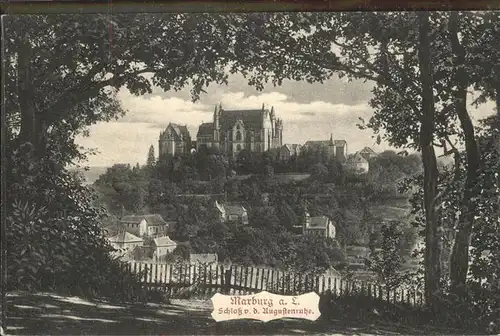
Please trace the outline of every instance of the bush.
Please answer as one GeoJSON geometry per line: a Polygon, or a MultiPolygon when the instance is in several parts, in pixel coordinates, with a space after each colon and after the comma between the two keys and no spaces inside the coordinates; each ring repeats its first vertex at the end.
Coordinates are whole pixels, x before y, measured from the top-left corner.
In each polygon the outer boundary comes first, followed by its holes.
{"type": "Polygon", "coordinates": [[[140,275],[135,275],[128,271],[125,264],[111,255],[113,249],[104,237],[104,233],[100,223],[104,216],[104,210],[96,207],[90,190],[81,185],[81,179],[67,170],[54,165],[53,156],[49,156],[36,160],[31,160],[19,151],[11,154],[11,168],[8,172],[9,176],[8,194],[16,196],[6,204],[6,232],[7,276],[3,289],[10,290],[39,291],[52,291],[67,295],[76,295],[89,298],[98,297],[116,300],[137,300],[144,299],[146,295],[139,280],[140,275]]]}
{"type": "Polygon", "coordinates": [[[415,306],[405,303],[391,303],[371,297],[363,293],[356,291],[339,296],[329,291],[320,296],[320,310],[323,319],[329,320],[333,319],[338,320],[346,319],[352,321],[373,322],[386,322],[417,326],[431,326],[450,329],[451,328],[479,334],[497,334],[500,330],[500,297],[498,293],[476,286],[470,286],[462,296],[447,294],[439,298],[438,303],[432,310],[423,306],[415,306]]]}

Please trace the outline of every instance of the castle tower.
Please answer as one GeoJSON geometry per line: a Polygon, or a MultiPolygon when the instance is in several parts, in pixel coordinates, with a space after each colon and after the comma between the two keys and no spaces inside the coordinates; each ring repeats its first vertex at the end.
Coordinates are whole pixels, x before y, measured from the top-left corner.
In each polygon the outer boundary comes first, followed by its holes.
{"type": "MultiPolygon", "coordinates": [[[[219,148],[220,138],[220,108],[218,109],[215,105],[213,120],[213,146],[217,148],[219,148]]],[[[221,107],[221,105],[218,106],[221,107]]]]}
{"type": "Polygon", "coordinates": [[[160,134],[159,139],[159,147],[158,145],[159,151],[159,158],[163,156],[164,152],[164,148],[163,146],[164,142],[163,140],[164,136],[164,132],[163,130],[160,134]]]}
{"type": "Polygon", "coordinates": [[[283,144],[283,139],[282,135],[283,129],[283,124],[282,119],[278,119],[276,123],[276,133],[277,143],[278,147],[281,147],[283,144]]]}
{"type": "Polygon", "coordinates": [[[277,135],[276,128],[276,124],[274,108],[272,105],[270,113],[271,124],[272,132],[272,136],[273,140],[277,135]]]}

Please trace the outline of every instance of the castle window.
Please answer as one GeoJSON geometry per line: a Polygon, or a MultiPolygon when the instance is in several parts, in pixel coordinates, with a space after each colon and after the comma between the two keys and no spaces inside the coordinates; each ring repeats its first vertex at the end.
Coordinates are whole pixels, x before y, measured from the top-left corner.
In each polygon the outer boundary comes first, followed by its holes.
{"type": "Polygon", "coordinates": [[[255,146],[255,150],[256,152],[260,152],[261,151],[260,146],[260,144],[256,144],[255,146]]]}
{"type": "MultiPolygon", "coordinates": [[[[237,141],[241,140],[242,136],[241,137],[241,132],[238,130],[236,134],[236,139],[237,141]]],[[[239,129],[239,126],[238,127],[239,129]]]]}
{"type": "Polygon", "coordinates": [[[241,146],[239,143],[237,146],[237,151],[241,151],[241,146]]]}

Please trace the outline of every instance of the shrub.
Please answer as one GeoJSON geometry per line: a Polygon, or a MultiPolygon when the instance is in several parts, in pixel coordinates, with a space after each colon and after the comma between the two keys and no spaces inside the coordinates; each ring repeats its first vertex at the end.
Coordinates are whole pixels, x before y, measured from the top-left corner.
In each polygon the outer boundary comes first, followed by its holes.
{"type": "Polygon", "coordinates": [[[18,151],[11,154],[11,168],[8,172],[8,195],[16,195],[6,205],[6,232],[7,276],[4,286],[5,290],[53,291],[68,295],[109,298],[115,300],[136,300],[145,298],[145,294],[139,281],[139,276],[129,272],[124,263],[110,254],[113,249],[104,237],[104,233],[100,222],[104,216],[104,210],[96,207],[90,190],[81,185],[81,180],[69,171],[54,164],[52,155],[33,161],[18,151]]]}

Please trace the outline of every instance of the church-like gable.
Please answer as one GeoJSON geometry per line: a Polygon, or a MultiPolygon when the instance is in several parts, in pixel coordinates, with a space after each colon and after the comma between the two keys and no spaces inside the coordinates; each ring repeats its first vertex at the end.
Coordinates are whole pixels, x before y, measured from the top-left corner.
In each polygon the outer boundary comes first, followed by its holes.
{"type": "Polygon", "coordinates": [[[180,125],[173,123],[169,123],[165,130],[160,134],[159,141],[159,157],[167,154],[173,155],[178,154],[188,153],[191,149],[191,137],[188,130],[186,125],[180,125]]]}
{"type": "Polygon", "coordinates": [[[240,151],[245,150],[252,152],[263,152],[269,149],[282,147],[282,138],[283,124],[281,120],[276,118],[274,108],[266,109],[263,104],[262,109],[234,110],[226,110],[220,105],[215,107],[212,123],[204,123],[198,127],[197,142],[198,149],[203,146],[216,148],[231,155],[237,155],[240,151]]]}

